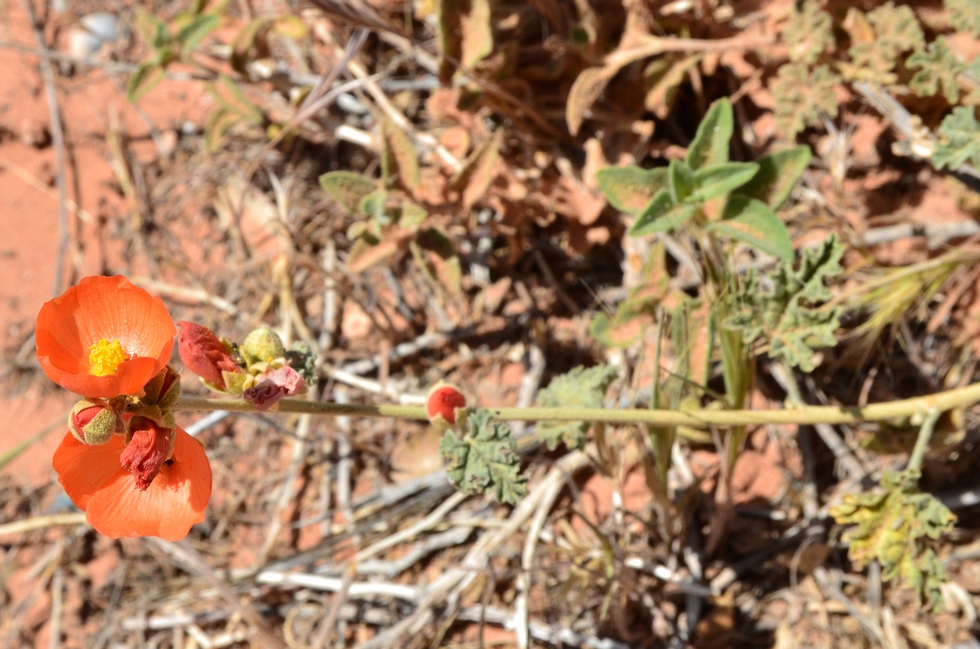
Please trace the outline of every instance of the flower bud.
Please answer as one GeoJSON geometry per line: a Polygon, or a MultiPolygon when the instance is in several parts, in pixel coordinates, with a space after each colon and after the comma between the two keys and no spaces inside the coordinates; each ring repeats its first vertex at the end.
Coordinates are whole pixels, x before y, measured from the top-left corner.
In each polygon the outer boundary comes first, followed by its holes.
{"type": "Polygon", "coordinates": [[[157,406],[163,409],[171,408],[179,398],[181,391],[180,378],[176,371],[168,365],[144,386],[144,395],[140,400],[143,404],[157,406]]]}
{"type": "Polygon", "coordinates": [[[69,416],[68,421],[69,428],[74,437],[83,443],[93,445],[103,444],[109,441],[113,434],[125,431],[125,425],[122,419],[106,401],[83,399],[75,404],[69,416]]]}
{"type": "Polygon", "coordinates": [[[145,491],[156,477],[164,464],[170,457],[173,451],[175,434],[173,429],[160,427],[150,418],[135,415],[129,422],[128,444],[119,457],[122,467],[133,474],[137,490],[145,491]]]}
{"type": "Polygon", "coordinates": [[[223,373],[239,373],[243,371],[231,356],[230,351],[210,330],[201,325],[185,321],[181,321],[177,323],[180,328],[178,339],[178,348],[181,359],[186,367],[201,377],[206,382],[219,390],[225,390],[226,384],[223,373]]]}
{"type": "Polygon", "coordinates": [[[242,350],[248,363],[268,362],[274,359],[285,357],[285,349],[281,339],[275,331],[268,327],[261,327],[248,334],[242,345],[242,350]]]}
{"type": "Polygon", "coordinates": [[[454,386],[440,381],[429,390],[426,402],[426,411],[431,423],[438,428],[444,430],[455,426],[457,420],[456,409],[466,407],[466,400],[462,393],[454,386]]]}

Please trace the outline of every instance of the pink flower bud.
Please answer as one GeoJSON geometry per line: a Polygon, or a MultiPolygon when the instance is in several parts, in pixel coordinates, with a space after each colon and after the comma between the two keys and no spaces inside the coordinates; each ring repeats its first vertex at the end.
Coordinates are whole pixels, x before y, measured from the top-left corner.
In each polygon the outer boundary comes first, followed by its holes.
{"type": "Polygon", "coordinates": [[[456,425],[456,408],[465,408],[466,400],[462,393],[455,386],[440,382],[430,389],[426,403],[426,410],[431,423],[438,428],[446,429],[456,425]]]}
{"type": "Polygon", "coordinates": [[[181,359],[186,367],[197,374],[207,382],[221,390],[226,390],[226,384],[221,372],[238,373],[243,370],[230,355],[225,345],[208,329],[201,325],[185,321],[181,321],[177,323],[180,328],[180,332],[178,336],[178,348],[181,359]]]}
{"type": "Polygon", "coordinates": [[[146,491],[172,453],[174,441],[174,430],[160,427],[148,417],[134,416],[129,423],[129,443],[120,455],[121,466],[133,474],[137,490],[146,491]]]}
{"type": "Polygon", "coordinates": [[[94,445],[103,444],[109,441],[113,434],[125,431],[123,420],[105,400],[95,400],[83,399],[75,404],[69,416],[68,422],[69,428],[74,437],[85,444],[94,445]]]}
{"type": "Polygon", "coordinates": [[[284,397],[295,396],[305,391],[305,380],[296,370],[288,366],[283,366],[277,369],[268,371],[259,376],[260,380],[255,386],[244,391],[242,396],[260,411],[268,410],[274,406],[284,397]]]}

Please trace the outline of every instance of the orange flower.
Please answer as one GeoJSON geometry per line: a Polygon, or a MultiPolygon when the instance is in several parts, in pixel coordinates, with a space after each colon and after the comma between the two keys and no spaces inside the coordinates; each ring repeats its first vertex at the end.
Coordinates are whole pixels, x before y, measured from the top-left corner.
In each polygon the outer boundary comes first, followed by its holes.
{"type": "MultiPolygon", "coordinates": [[[[114,435],[109,442],[99,445],[85,445],[68,432],[53,457],[53,465],[66,492],[77,507],[86,512],[86,518],[96,531],[112,538],[143,536],[155,536],[173,541],[185,537],[193,524],[203,522],[212,487],[211,470],[203,446],[179,427],[175,429],[174,448],[171,458],[163,463],[144,489],[140,489],[140,480],[146,481],[147,475],[136,470],[133,474],[121,465],[126,447],[122,436],[114,435]]],[[[169,438],[169,429],[154,429],[154,433],[164,431],[169,438]]]]}
{"type": "Polygon", "coordinates": [[[142,394],[143,386],[167,364],[171,354],[176,329],[162,301],[121,276],[107,277],[96,276],[81,279],[78,285],[43,305],[37,319],[36,338],[37,354],[41,367],[54,382],[79,395],[92,398],[142,394]]]}

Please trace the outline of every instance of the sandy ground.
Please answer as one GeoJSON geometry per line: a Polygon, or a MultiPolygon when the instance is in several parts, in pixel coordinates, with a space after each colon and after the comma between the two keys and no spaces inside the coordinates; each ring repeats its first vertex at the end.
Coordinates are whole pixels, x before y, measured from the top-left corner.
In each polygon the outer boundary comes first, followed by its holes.
{"type": "MultiPolygon", "coordinates": [[[[189,120],[199,125],[207,109],[200,88],[175,82],[158,87],[137,109],[125,100],[122,77],[113,79],[98,70],[75,70],[71,76],[56,74],[57,95],[65,133],[67,205],[67,233],[59,227],[59,195],[56,186],[57,160],[40,57],[35,55],[6,47],[0,48],[0,184],[0,321],[7,355],[36,366],[30,340],[39,306],[82,276],[115,272],[119,269],[119,245],[111,237],[107,224],[111,218],[125,215],[128,207],[114,170],[107,137],[112,130],[125,134],[130,165],[160,155],[158,143],[173,141],[173,134],[189,120]],[[67,235],[69,243],[61,261],[61,277],[56,277],[59,266],[59,239],[67,235]],[[157,142],[152,139],[150,124],[156,132],[157,142]]],[[[72,402],[71,396],[35,381],[18,394],[0,394],[0,410],[14,414],[6,419],[0,442],[0,456],[65,415],[72,402]]],[[[45,482],[51,477],[50,458],[64,430],[59,428],[35,443],[4,470],[18,481],[45,482]]],[[[0,40],[30,48],[38,47],[20,2],[5,3],[0,24],[0,40]]],[[[59,30],[58,47],[65,50],[68,30],[59,30]]],[[[55,14],[50,22],[68,23],[68,17],[55,14]]]]}

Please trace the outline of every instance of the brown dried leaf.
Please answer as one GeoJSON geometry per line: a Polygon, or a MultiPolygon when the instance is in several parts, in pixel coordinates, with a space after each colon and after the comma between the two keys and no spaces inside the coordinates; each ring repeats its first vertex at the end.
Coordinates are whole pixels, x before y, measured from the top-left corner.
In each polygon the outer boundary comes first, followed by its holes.
{"type": "Polygon", "coordinates": [[[649,64],[644,72],[648,85],[648,89],[644,102],[646,109],[652,112],[660,119],[664,119],[669,112],[680,85],[684,80],[687,74],[701,59],[703,55],[696,54],[687,56],[679,55],[666,55],[656,59],[649,64]]]}
{"type": "Polygon", "coordinates": [[[608,84],[619,71],[619,67],[592,67],[581,72],[573,84],[569,92],[566,108],[566,121],[571,135],[577,135],[585,118],[585,114],[592,105],[602,94],[608,84]]]}
{"type": "Polygon", "coordinates": [[[472,154],[463,164],[450,183],[451,189],[461,192],[461,201],[465,212],[469,211],[475,203],[483,197],[499,173],[499,147],[501,140],[502,131],[498,131],[495,135],[472,154]]]}
{"type": "Polygon", "coordinates": [[[378,264],[405,249],[409,241],[414,238],[414,231],[402,231],[386,233],[382,241],[376,245],[372,245],[362,238],[355,241],[351,248],[347,263],[348,270],[353,273],[360,273],[378,264]]]}
{"type": "Polygon", "coordinates": [[[389,120],[384,119],[381,126],[383,148],[382,163],[382,171],[383,177],[387,178],[396,173],[404,187],[413,192],[418,189],[420,182],[420,176],[418,158],[414,145],[406,133],[389,120]]]}
{"type": "Polygon", "coordinates": [[[449,83],[457,69],[469,70],[493,50],[493,39],[490,22],[491,13],[489,0],[440,0],[438,8],[438,27],[440,46],[440,57],[439,78],[442,83],[449,83]]]}
{"type": "Polygon", "coordinates": [[[592,192],[576,179],[564,176],[559,179],[555,211],[580,223],[585,226],[590,226],[596,222],[606,205],[605,197],[592,192]]]}

